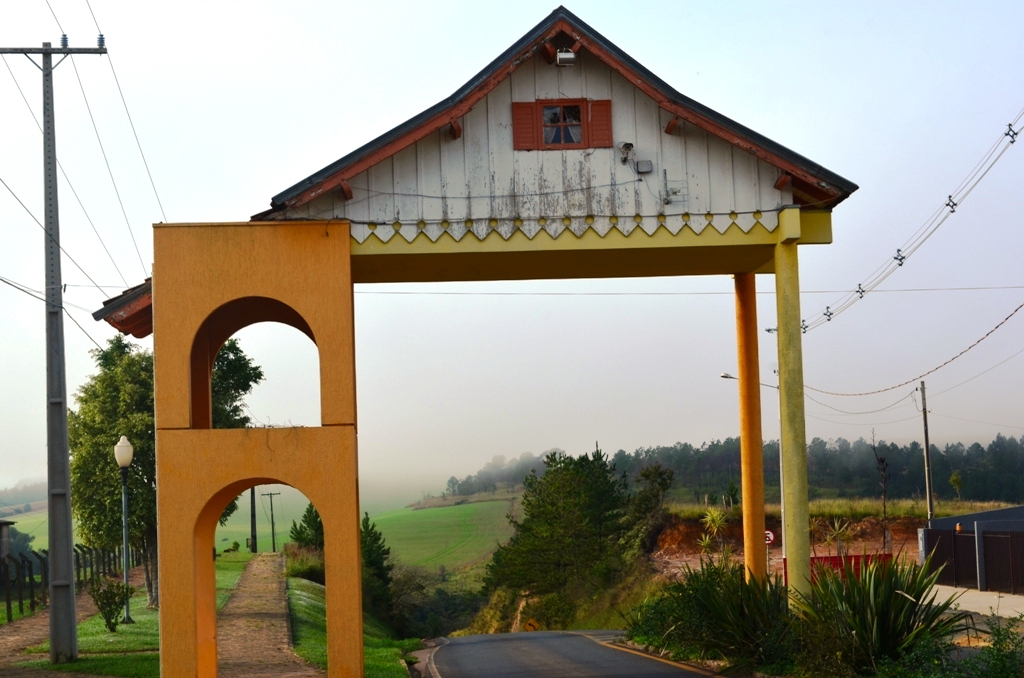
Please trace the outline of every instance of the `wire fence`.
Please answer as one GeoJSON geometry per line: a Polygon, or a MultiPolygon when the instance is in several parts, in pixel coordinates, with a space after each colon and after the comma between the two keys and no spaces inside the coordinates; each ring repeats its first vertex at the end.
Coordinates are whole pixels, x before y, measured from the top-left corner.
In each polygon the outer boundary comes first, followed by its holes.
{"type": "MultiPolygon", "coordinates": [[[[0,599],[2,599],[7,623],[47,607],[49,602],[49,555],[47,550],[10,554],[0,560],[0,599]]],[[[99,549],[77,544],[74,548],[75,587],[80,591],[105,578],[123,577],[123,548],[99,549]]],[[[131,567],[142,564],[142,555],[138,549],[130,549],[131,567]]]]}

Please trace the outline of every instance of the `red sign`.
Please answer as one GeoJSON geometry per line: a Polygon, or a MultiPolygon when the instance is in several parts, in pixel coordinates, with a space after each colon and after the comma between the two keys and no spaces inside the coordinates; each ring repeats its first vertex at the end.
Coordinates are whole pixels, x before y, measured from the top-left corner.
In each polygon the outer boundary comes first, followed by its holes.
{"type": "Polygon", "coordinates": [[[775,541],[776,537],[774,533],[770,530],[765,530],[765,540],[767,545],[772,545],[775,541]]]}

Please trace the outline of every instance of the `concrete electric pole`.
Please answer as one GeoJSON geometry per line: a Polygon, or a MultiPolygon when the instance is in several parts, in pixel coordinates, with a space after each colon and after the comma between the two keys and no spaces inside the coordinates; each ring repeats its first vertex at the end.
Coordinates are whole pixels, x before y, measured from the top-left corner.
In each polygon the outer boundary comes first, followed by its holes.
{"type": "Polygon", "coordinates": [[[42,71],[43,89],[44,181],[45,224],[44,253],[46,312],[48,511],[50,620],[50,661],[55,664],[74,661],[78,657],[74,579],[74,560],[71,509],[65,356],[64,349],[62,284],[53,88],[53,55],[63,55],[57,66],[70,54],[107,54],[102,33],[98,39],[96,48],[68,48],[66,35],[62,35],[60,48],[53,48],[50,43],[43,43],[41,48],[0,48],[0,54],[23,54],[42,71]],[[30,55],[41,54],[41,67],[30,55]]]}
{"type": "Polygon", "coordinates": [[[927,516],[930,526],[930,522],[934,517],[934,503],[932,485],[932,477],[930,465],[930,447],[925,386],[923,379],[920,383],[920,388],[922,399],[922,407],[924,434],[924,456],[925,476],[927,499],[927,516]]]}
{"type": "Polygon", "coordinates": [[[256,488],[254,487],[250,489],[250,528],[251,532],[250,543],[250,549],[251,553],[257,553],[257,542],[256,519],[256,488]]]}
{"type": "Polygon", "coordinates": [[[262,496],[270,496],[270,506],[272,534],[272,552],[276,552],[276,530],[274,516],[273,497],[281,494],[280,492],[276,493],[263,493],[262,496]]]}

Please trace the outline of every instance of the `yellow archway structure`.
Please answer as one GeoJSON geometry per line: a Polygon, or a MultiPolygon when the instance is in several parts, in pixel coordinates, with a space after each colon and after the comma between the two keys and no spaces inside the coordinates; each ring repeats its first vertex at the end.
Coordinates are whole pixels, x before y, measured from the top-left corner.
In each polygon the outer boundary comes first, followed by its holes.
{"type": "Polygon", "coordinates": [[[653,269],[664,275],[730,273],[735,277],[739,363],[745,564],[753,577],[765,575],[765,556],[755,272],[775,272],[777,286],[779,349],[790,580],[798,588],[809,576],[807,525],[806,458],[790,451],[805,449],[797,245],[831,242],[831,213],[791,207],[779,210],[779,227],[772,232],[756,227],[745,234],[739,228],[649,236],[639,229],[630,237],[514,240],[484,239],[422,252],[423,245],[396,239],[386,245],[353,243],[347,221],[255,222],[219,224],[157,224],[154,239],[153,314],[155,349],[159,540],[161,576],[161,646],[162,676],[217,676],[215,584],[212,554],[217,520],[227,503],[251,485],[278,482],[300,489],[317,507],[325,525],[329,675],[351,677],[363,675],[353,316],[353,282],[411,280],[453,280],[517,278],[614,277],[653,269]],[[303,332],[318,345],[321,369],[321,427],[212,430],[210,385],[213,361],[222,343],[244,326],[267,321],[287,323],[303,332]]]}
{"type": "Polygon", "coordinates": [[[229,500],[254,483],[283,482],[300,490],[317,506],[325,526],[329,676],[350,678],[363,675],[353,312],[354,283],[465,281],[702,275],[734,275],[738,341],[744,560],[750,577],[765,576],[764,499],[755,274],[775,274],[788,580],[797,591],[808,587],[810,575],[798,247],[832,242],[831,210],[858,188],[850,181],[682,95],[565,9],[560,7],[450,97],[275,196],[269,209],[245,223],[155,225],[151,317],[147,285],[130,290],[97,313],[124,331],[143,337],[152,319],[155,355],[162,676],[217,676],[213,549],[216,520],[229,500]],[[314,340],[320,354],[321,426],[307,428],[212,430],[210,383],[214,357],[227,338],[247,324],[282,321],[314,340]]]}
{"type": "Polygon", "coordinates": [[[158,227],[155,231],[153,309],[156,387],[159,548],[161,575],[161,671],[164,676],[217,676],[215,581],[213,560],[214,534],[221,512],[232,499],[254,484],[283,483],[299,489],[317,506],[324,524],[329,639],[328,648],[332,675],[357,676],[362,673],[362,641],[352,288],[348,230],[344,224],[309,223],[285,226],[247,224],[234,226],[185,225],[158,227]],[[242,327],[265,321],[282,322],[303,331],[318,346],[321,374],[321,427],[218,430],[211,429],[211,380],[213,361],[222,344],[242,327]]]}

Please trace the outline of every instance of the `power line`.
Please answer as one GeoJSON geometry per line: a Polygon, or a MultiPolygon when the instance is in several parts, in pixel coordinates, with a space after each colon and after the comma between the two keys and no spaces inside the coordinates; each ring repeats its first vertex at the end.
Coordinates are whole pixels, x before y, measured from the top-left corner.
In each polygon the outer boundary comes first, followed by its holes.
{"type": "Polygon", "coordinates": [[[1007,316],[981,337],[960,352],[939,365],[915,377],[890,387],[859,393],[845,393],[828,391],[804,385],[806,389],[827,395],[847,397],[855,397],[879,394],[894,390],[918,381],[950,364],[974,348],[994,333],[1007,322],[1024,307],[1024,302],[1018,306],[1007,316]]]}
{"type": "Polygon", "coordinates": [[[84,89],[84,85],[81,80],[74,55],[71,55],[71,61],[85,104],[89,117],[93,127],[102,156],[112,183],[115,194],[121,210],[134,247],[145,277],[148,273],[136,240],[120,194],[108,159],[87,97],[84,89]]]}
{"type": "Polygon", "coordinates": [[[893,403],[881,408],[873,410],[858,412],[851,412],[839,409],[816,399],[805,392],[805,397],[811,401],[842,414],[854,416],[872,414],[888,410],[894,408],[900,404],[913,396],[914,392],[912,391],[893,403]]]}
{"type": "Polygon", "coordinates": [[[940,414],[936,413],[930,409],[929,412],[934,416],[972,423],[988,425],[1013,429],[1024,430],[1024,427],[976,420],[940,414]]]}
{"type": "Polygon", "coordinates": [[[844,421],[837,421],[815,416],[806,412],[806,416],[816,420],[839,425],[864,426],[879,426],[905,422],[918,419],[917,414],[907,418],[882,422],[867,423],[844,421]]]}
{"type": "Polygon", "coordinates": [[[919,227],[895,254],[872,272],[865,281],[859,284],[856,290],[849,291],[803,327],[805,332],[819,327],[847,309],[873,290],[897,270],[936,232],[974,190],[1015,141],[1022,128],[1014,128],[1024,116],[1024,108],[1019,112],[990,148],[943,204],[919,227]]]}
{"type": "Polygon", "coordinates": [[[1022,349],[996,364],[973,376],[955,385],[933,395],[933,398],[954,389],[982,376],[1016,357],[1022,353],[1024,353],[1024,349],[1022,349]]]}
{"type": "Polygon", "coordinates": [[[48,7],[58,27],[62,34],[66,33],[65,32],[62,27],[57,17],[49,0],[45,0],[48,7]]]}
{"type": "MultiPolygon", "coordinates": [[[[167,218],[156,188],[148,163],[145,156],[133,121],[131,116],[121,87],[114,68],[110,54],[108,52],[108,62],[128,119],[139,151],[164,222],[167,222],[167,218]]],[[[98,33],[102,35],[104,31],[101,30],[89,0],[85,1],[91,15],[98,33]]]]}
{"type": "MultiPolygon", "coordinates": [[[[8,279],[0,277],[0,283],[6,284],[11,287],[28,295],[35,299],[46,303],[46,299],[33,293],[33,290],[8,279]]],[[[65,314],[99,350],[103,350],[99,343],[87,332],[69,312],[65,305],[61,307],[65,314]]],[[[79,309],[89,313],[88,309],[75,306],[79,309]]]]}
{"type": "MultiPolygon", "coordinates": [[[[44,232],[50,240],[56,242],[53,237],[5,181],[0,176],[0,182],[23,209],[44,232]]],[[[60,250],[91,283],[95,287],[103,294],[102,288],[85,271],[65,249],[63,246],[58,243],[60,250]]]]}
{"type": "MultiPolygon", "coordinates": [[[[72,64],[94,132],[113,186],[114,192],[122,212],[132,242],[144,272],[144,276],[149,275],[139,249],[121,197],[94,118],[73,54],[70,55],[72,64]]],[[[65,33],[49,0],[45,1],[61,33],[65,33]]],[[[99,46],[103,47],[101,38],[99,46]]],[[[96,17],[93,15],[94,23],[96,17]]]]}
{"type": "MultiPolygon", "coordinates": [[[[64,178],[77,201],[93,231],[118,274],[121,277],[125,287],[128,287],[128,283],[120,270],[107,246],[87,211],[82,201],[66,173],[66,172],[58,159],[57,164],[64,178]]],[[[6,67],[35,123],[41,134],[43,133],[42,127],[30,104],[4,55],[0,55],[2,57],[6,67]]]]}

